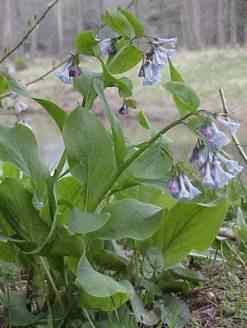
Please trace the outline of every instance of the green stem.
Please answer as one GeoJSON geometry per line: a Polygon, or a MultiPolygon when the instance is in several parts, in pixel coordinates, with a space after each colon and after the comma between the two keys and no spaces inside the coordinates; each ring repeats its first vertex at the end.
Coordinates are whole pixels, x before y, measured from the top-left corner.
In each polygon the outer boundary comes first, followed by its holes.
{"type": "Polygon", "coordinates": [[[98,205],[99,205],[110,191],[111,189],[122,174],[129,168],[131,164],[137,160],[144,152],[158,140],[161,136],[165,134],[170,130],[178,125],[182,124],[183,122],[192,116],[196,115],[199,113],[192,112],[173,122],[161,130],[156,134],[145,144],[130,157],[122,164],[114,175],[109,182],[99,199],[98,205]]]}
{"type": "Polygon", "coordinates": [[[46,261],[43,257],[40,257],[40,261],[46,274],[50,284],[60,304],[62,304],[62,302],[61,298],[59,294],[59,292],[54,281],[50,271],[48,265],[46,261]]]}

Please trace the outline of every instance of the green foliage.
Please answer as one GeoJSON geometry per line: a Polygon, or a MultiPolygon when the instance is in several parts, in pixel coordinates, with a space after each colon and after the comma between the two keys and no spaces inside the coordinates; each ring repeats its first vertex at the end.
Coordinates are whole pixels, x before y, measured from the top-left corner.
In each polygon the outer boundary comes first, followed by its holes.
{"type": "Polygon", "coordinates": [[[210,246],[225,218],[228,207],[228,202],[222,202],[214,206],[208,206],[190,203],[191,204],[182,203],[178,203],[175,207],[170,210],[163,220],[162,225],[157,238],[163,253],[166,267],[172,266],[180,261],[193,250],[204,251],[210,246]],[[207,233],[201,233],[207,226],[207,233]]]}
{"type": "Polygon", "coordinates": [[[90,31],[86,31],[88,32],[82,32],[78,34],[75,40],[75,46],[79,53],[91,56],[93,56],[95,53],[98,42],[97,42],[95,33],[90,31]]]}
{"type": "Polygon", "coordinates": [[[115,281],[114,279],[110,277],[95,271],[86,258],[82,257],[79,262],[77,278],[76,282],[82,290],[80,299],[82,306],[86,306],[90,308],[98,309],[106,311],[111,311],[118,308],[128,300],[131,294],[131,288],[125,281],[119,282],[115,281]]]}
{"type": "Polygon", "coordinates": [[[144,240],[150,238],[158,229],[162,218],[163,210],[159,207],[148,204],[142,203],[133,199],[124,199],[113,204],[105,208],[106,213],[110,213],[110,219],[103,228],[96,233],[96,237],[99,238],[109,240],[119,240],[127,238],[138,240],[144,240]]]}
{"type": "Polygon", "coordinates": [[[137,65],[143,58],[143,53],[138,48],[133,45],[126,45],[128,46],[123,46],[117,53],[117,54],[112,57],[108,63],[108,67],[111,73],[116,74],[124,73],[125,72],[131,69],[137,65]]]}
{"type": "Polygon", "coordinates": [[[116,168],[115,158],[113,150],[113,144],[109,135],[96,117],[94,113],[88,112],[79,107],[67,119],[64,129],[64,138],[67,155],[72,175],[78,179],[85,188],[84,204],[86,209],[90,211],[95,209],[102,194],[108,184],[109,180],[116,168]]]}
{"type": "Polygon", "coordinates": [[[165,88],[173,95],[176,105],[181,115],[185,115],[189,112],[194,112],[199,108],[200,104],[199,98],[198,97],[192,89],[183,82],[172,81],[165,83],[165,88]]]}
{"type": "MultiPolygon", "coordinates": [[[[6,74],[0,74],[0,95],[13,90],[18,95],[30,98],[38,103],[55,122],[64,141],[65,149],[55,168],[51,172],[40,156],[38,146],[31,128],[19,123],[12,127],[0,126],[0,158],[2,162],[0,181],[0,260],[20,266],[30,277],[29,286],[34,293],[6,293],[0,296],[0,302],[8,312],[6,326],[28,327],[36,325],[52,327],[85,327],[136,328],[140,326],[167,326],[177,328],[185,327],[190,317],[188,308],[180,299],[168,293],[177,291],[187,293],[195,286],[200,286],[204,280],[203,276],[187,267],[185,259],[195,251],[202,252],[210,247],[227,215],[229,206],[244,206],[232,187],[213,192],[203,191],[200,197],[200,203],[188,197],[186,201],[173,197],[166,188],[171,178],[186,172],[197,179],[199,173],[187,163],[177,162],[172,150],[172,145],[165,136],[172,128],[184,123],[190,128],[192,117],[198,125],[193,125],[192,131],[197,133],[196,129],[205,119],[198,110],[201,102],[195,92],[185,83],[183,78],[169,58],[170,80],[164,85],[173,97],[182,118],[168,125],[159,131],[154,129],[143,111],[138,110],[137,120],[150,136],[139,144],[127,140],[120,121],[108,101],[108,88],[117,88],[120,103],[130,108],[137,108],[132,81],[124,75],[116,78],[115,74],[126,73],[148,57],[149,53],[144,53],[137,39],[146,38],[154,51],[154,38],[145,35],[143,24],[128,10],[120,8],[113,12],[107,12],[103,17],[103,23],[114,32],[113,43],[115,49],[102,59],[100,51],[100,44],[94,31],[81,32],[75,38],[76,55],[72,64],[76,66],[80,64],[80,54],[94,57],[102,68],[96,73],[81,67],[71,85],[82,97],[82,104],[69,114],[50,100],[34,97],[20,84],[6,74]],[[97,99],[108,121],[104,125],[93,111],[97,99]],[[26,305],[38,303],[37,312],[26,305]]],[[[246,223],[243,217],[236,227],[237,235],[246,240],[246,223]]]]}

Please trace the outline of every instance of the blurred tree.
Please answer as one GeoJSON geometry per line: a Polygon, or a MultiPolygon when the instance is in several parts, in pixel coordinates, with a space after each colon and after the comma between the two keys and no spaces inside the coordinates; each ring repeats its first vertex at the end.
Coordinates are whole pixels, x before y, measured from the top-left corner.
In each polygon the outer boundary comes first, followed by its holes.
{"type": "Polygon", "coordinates": [[[232,46],[236,46],[237,44],[237,24],[236,7],[236,0],[229,0],[229,4],[230,24],[230,42],[232,46]]]}
{"type": "Polygon", "coordinates": [[[220,0],[216,0],[217,2],[217,35],[216,40],[218,48],[219,47],[224,47],[226,42],[225,23],[225,13],[226,5],[225,1],[220,0]]]}

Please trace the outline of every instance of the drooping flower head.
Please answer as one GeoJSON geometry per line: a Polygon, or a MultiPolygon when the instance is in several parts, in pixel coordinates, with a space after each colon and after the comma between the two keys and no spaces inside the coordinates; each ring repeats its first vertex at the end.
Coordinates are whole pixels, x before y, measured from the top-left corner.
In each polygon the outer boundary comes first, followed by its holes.
{"type": "Polygon", "coordinates": [[[139,72],[139,77],[144,77],[143,86],[158,84],[161,80],[161,72],[164,67],[167,63],[169,58],[171,58],[176,52],[176,38],[165,39],[159,38],[154,38],[151,42],[151,48],[149,52],[145,54],[145,59],[139,72]]]}
{"type": "Polygon", "coordinates": [[[231,135],[235,135],[240,127],[240,123],[229,118],[229,117],[217,115],[217,119],[216,117],[217,122],[223,126],[231,135]]]}
{"type": "Polygon", "coordinates": [[[81,74],[81,70],[78,65],[74,63],[74,59],[72,58],[66,63],[55,71],[55,76],[61,81],[66,84],[70,84],[72,83],[74,78],[79,77],[81,74]]]}
{"type": "Polygon", "coordinates": [[[15,110],[17,114],[19,114],[27,111],[28,109],[28,105],[25,103],[21,101],[17,101],[15,105],[15,110]]]}
{"type": "Polygon", "coordinates": [[[230,140],[225,133],[218,129],[218,128],[214,122],[212,121],[205,126],[200,128],[200,130],[199,130],[201,134],[205,139],[207,143],[211,146],[213,146],[219,148],[223,147],[230,143],[230,140]]]}
{"type": "Polygon", "coordinates": [[[110,38],[105,38],[107,39],[99,40],[99,47],[102,55],[105,56],[110,56],[115,54],[116,53],[116,49],[114,45],[114,39],[110,38]]]}
{"type": "Polygon", "coordinates": [[[191,200],[195,198],[201,194],[201,192],[192,184],[190,180],[187,176],[183,174],[179,174],[178,176],[173,176],[170,180],[168,184],[168,189],[172,196],[177,199],[180,200],[191,200]]]}

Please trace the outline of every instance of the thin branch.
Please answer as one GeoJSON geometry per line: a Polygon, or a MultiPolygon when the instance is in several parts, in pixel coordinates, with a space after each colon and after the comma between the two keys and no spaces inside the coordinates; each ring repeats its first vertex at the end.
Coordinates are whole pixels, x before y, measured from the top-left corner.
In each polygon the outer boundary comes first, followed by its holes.
{"type": "MultiPolygon", "coordinates": [[[[0,64],[8,57],[16,51],[25,41],[30,35],[33,31],[40,23],[46,16],[51,9],[57,4],[59,0],[56,0],[52,3],[51,3],[43,14],[37,21],[35,25],[29,30],[18,44],[11,50],[0,60],[0,64]]],[[[71,57],[72,56],[68,57],[67,57],[57,65],[53,67],[39,77],[29,82],[23,84],[27,87],[41,81],[58,69],[60,67],[66,63],[71,57]]],[[[125,8],[129,9],[139,0],[131,0],[129,4],[125,8]]],[[[0,96],[0,101],[7,97],[11,96],[11,93],[7,93],[7,94],[0,96]]],[[[99,29],[102,29],[106,26],[104,25],[105,24],[101,25],[99,29]]]]}
{"type": "MultiPolygon", "coordinates": [[[[238,151],[241,156],[247,165],[247,155],[244,150],[238,139],[236,135],[232,135],[232,140],[238,151]]],[[[219,88],[219,92],[223,108],[223,110],[227,117],[230,114],[229,111],[226,100],[224,93],[224,91],[222,88],[220,90],[219,88]]]]}
{"type": "MultiPolygon", "coordinates": [[[[51,68],[46,72],[42,74],[42,75],[35,79],[26,83],[23,84],[27,87],[37,83],[43,80],[58,69],[60,67],[66,63],[68,61],[69,61],[72,55],[68,56],[56,65],[51,68]]],[[[8,93],[1,96],[0,97],[0,101],[7,97],[11,96],[11,93],[8,93]]]]}
{"type": "Polygon", "coordinates": [[[47,15],[52,8],[60,1],[58,0],[53,0],[55,1],[51,2],[41,16],[35,22],[31,27],[25,34],[21,40],[17,43],[15,47],[8,51],[0,60],[0,64],[2,63],[15,52],[18,48],[22,46],[23,44],[29,37],[32,33],[39,25],[42,21],[47,15]]]}

